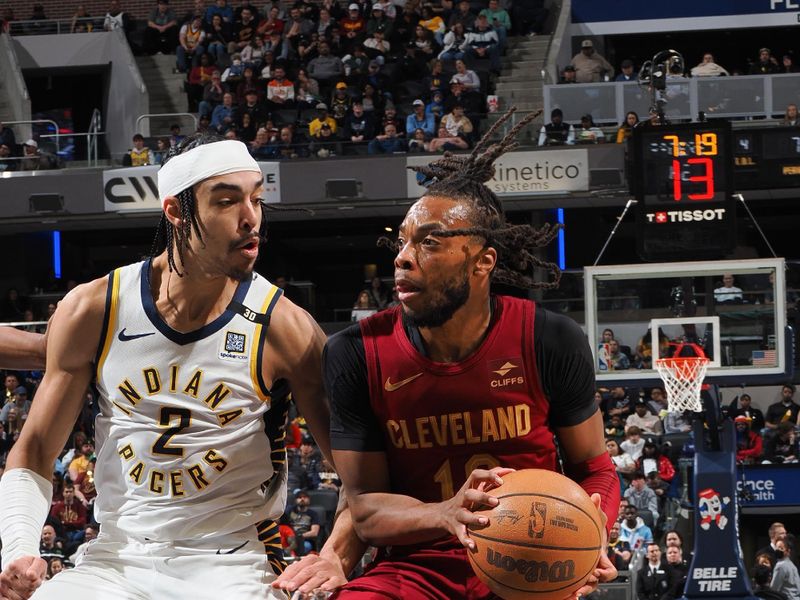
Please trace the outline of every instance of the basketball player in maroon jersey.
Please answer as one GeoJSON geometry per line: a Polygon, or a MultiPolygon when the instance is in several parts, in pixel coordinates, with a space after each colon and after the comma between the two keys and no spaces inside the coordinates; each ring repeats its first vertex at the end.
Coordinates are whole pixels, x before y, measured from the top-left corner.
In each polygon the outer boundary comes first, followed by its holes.
{"type": "MultiPolygon", "coordinates": [[[[347,489],[355,530],[363,540],[383,549],[372,567],[337,593],[337,600],[424,599],[454,599],[487,600],[495,597],[473,573],[466,554],[473,545],[466,526],[487,523],[471,509],[498,504],[484,490],[502,483],[502,476],[515,468],[557,469],[556,443],[566,472],[589,493],[608,526],[616,520],[619,501],[619,481],[605,447],[602,419],[594,399],[594,370],[590,350],[581,329],[570,319],[545,310],[530,301],[490,294],[491,280],[529,288],[551,288],[558,284],[558,267],[535,258],[535,250],[553,239],[556,229],[507,224],[498,198],[483,184],[494,175],[493,161],[513,145],[514,136],[531,118],[524,119],[500,143],[489,146],[488,139],[509,113],[490,130],[470,155],[446,156],[417,171],[430,181],[425,195],[411,207],[400,227],[395,262],[395,280],[401,306],[377,314],[329,339],[324,358],[325,382],[332,406],[331,438],[336,468],[347,489]],[[532,266],[544,267],[552,274],[551,282],[537,283],[530,276],[532,266]]],[[[576,593],[578,597],[617,575],[604,553],[588,584],[576,593]]]]}

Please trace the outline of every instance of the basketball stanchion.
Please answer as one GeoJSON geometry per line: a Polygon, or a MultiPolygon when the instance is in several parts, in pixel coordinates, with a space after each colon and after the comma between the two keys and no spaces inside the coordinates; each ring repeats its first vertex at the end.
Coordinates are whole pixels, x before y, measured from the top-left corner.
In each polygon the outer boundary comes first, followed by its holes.
{"type": "Polygon", "coordinates": [[[677,345],[673,356],[656,360],[656,367],[667,391],[668,412],[692,412],[695,447],[693,482],[690,496],[694,510],[694,552],[681,600],[692,600],[712,597],[716,599],[755,599],[743,561],[738,534],[738,509],[736,481],[736,435],[732,419],[720,415],[719,389],[714,385],[704,385],[703,381],[709,360],[699,345],[686,343],[677,345]]]}

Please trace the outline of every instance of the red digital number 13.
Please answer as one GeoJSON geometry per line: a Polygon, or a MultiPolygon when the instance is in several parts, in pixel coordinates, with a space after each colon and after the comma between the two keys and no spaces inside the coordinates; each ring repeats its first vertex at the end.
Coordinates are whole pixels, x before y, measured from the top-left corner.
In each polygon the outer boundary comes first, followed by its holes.
{"type": "MultiPolygon", "coordinates": [[[[704,165],[704,174],[700,175],[693,175],[688,178],[689,182],[705,182],[705,191],[701,193],[688,194],[688,200],[708,200],[713,198],[715,194],[713,164],[712,159],[704,157],[702,158],[691,158],[687,160],[687,164],[691,165],[696,164],[704,165]]],[[[682,198],[682,190],[681,167],[679,160],[673,160],[673,199],[679,202],[682,198]]]]}

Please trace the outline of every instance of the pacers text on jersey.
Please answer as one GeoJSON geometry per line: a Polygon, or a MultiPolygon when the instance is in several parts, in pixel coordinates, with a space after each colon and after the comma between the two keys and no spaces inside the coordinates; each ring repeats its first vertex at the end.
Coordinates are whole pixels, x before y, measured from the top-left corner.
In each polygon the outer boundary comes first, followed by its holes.
{"type": "Polygon", "coordinates": [[[529,404],[518,404],[471,412],[461,412],[422,417],[411,420],[388,420],[385,424],[389,438],[396,448],[413,449],[461,445],[477,444],[526,436],[532,430],[529,404]]]}

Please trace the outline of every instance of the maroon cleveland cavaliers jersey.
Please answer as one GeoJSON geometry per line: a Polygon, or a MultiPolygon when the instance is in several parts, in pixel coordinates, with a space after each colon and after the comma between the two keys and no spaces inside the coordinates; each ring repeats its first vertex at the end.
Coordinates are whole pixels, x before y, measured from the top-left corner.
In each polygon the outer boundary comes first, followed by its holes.
{"type": "Polygon", "coordinates": [[[437,363],[420,354],[410,342],[404,329],[400,307],[375,315],[360,322],[367,367],[371,407],[384,435],[393,492],[414,497],[425,502],[438,502],[451,497],[460,489],[473,469],[496,467],[556,469],[554,436],[548,425],[549,403],[542,390],[536,364],[533,327],[536,305],[532,302],[507,296],[496,296],[493,322],[485,339],[472,355],[459,363],[437,363]]]}

